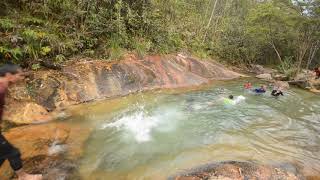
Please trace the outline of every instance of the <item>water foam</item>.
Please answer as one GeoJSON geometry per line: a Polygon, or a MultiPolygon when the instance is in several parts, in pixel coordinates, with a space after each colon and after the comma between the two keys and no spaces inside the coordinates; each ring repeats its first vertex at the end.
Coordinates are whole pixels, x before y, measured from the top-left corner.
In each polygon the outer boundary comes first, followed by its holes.
{"type": "Polygon", "coordinates": [[[240,95],[241,96],[237,96],[234,101],[235,103],[236,104],[237,104],[245,100],[246,98],[244,96],[240,95]]]}
{"type": "Polygon", "coordinates": [[[158,109],[150,113],[146,112],[142,107],[139,110],[127,115],[121,117],[117,120],[115,122],[104,124],[101,129],[111,128],[115,128],[118,130],[123,130],[127,133],[128,132],[133,135],[135,140],[140,143],[147,142],[152,140],[152,132],[156,130],[160,132],[164,132],[171,131],[175,129],[175,122],[171,119],[177,119],[179,115],[177,109],[168,108],[162,109],[158,109]]]}
{"type": "Polygon", "coordinates": [[[151,140],[151,133],[152,129],[156,127],[158,125],[159,121],[157,118],[148,116],[142,111],[138,111],[131,115],[127,116],[125,116],[121,118],[115,122],[104,125],[103,128],[104,129],[109,127],[110,128],[124,129],[132,133],[133,134],[135,139],[139,142],[146,142],[151,140]]]}

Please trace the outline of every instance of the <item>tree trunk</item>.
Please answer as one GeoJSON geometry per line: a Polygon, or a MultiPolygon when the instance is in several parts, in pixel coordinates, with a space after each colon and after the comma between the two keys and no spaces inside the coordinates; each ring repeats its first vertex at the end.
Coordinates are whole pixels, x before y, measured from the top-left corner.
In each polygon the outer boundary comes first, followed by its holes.
{"type": "Polygon", "coordinates": [[[309,69],[313,59],[314,59],[315,56],[317,51],[319,50],[320,44],[320,40],[317,40],[313,46],[312,44],[312,46],[309,53],[308,61],[306,67],[308,69],[309,69]]]}
{"type": "Polygon", "coordinates": [[[301,68],[302,62],[304,58],[306,53],[310,46],[310,49],[312,49],[312,42],[310,34],[307,32],[305,32],[302,37],[298,38],[300,39],[300,44],[298,41],[298,54],[297,58],[298,62],[298,67],[297,72],[298,74],[301,70],[301,68]]]}
{"type": "Polygon", "coordinates": [[[227,6],[228,0],[224,0],[227,2],[224,3],[224,7],[221,9],[223,10],[222,15],[218,14],[221,15],[217,17],[215,23],[213,27],[213,34],[214,32],[213,37],[217,36],[216,35],[216,32],[219,21],[221,19],[225,17],[226,8],[227,6]]]}
{"type": "Polygon", "coordinates": [[[203,39],[202,43],[204,43],[205,40],[207,35],[208,31],[209,28],[214,14],[218,0],[215,0],[214,6],[212,10],[211,16],[206,27],[206,29],[203,39]]]}
{"type": "Polygon", "coordinates": [[[275,51],[280,62],[281,63],[283,63],[283,61],[280,54],[275,45],[273,41],[270,42],[272,43],[270,43],[273,48],[275,51]]]}

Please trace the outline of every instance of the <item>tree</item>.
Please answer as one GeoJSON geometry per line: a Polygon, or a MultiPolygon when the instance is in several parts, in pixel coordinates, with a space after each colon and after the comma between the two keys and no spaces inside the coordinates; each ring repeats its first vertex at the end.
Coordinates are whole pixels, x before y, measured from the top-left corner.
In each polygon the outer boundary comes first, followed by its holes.
{"type": "Polygon", "coordinates": [[[294,11],[290,10],[286,7],[277,6],[272,2],[266,2],[260,4],[252,10],[249,14],[247,19],[248,25],[248,33],[252,34],[253,38],[260,42],[262,45],[266,44],[273,49],[279,61],[279,63],[283,63],[283,57],[287,55],[285,50],[290,50],[289,46],[287,45],[289,41],[293,38],[294,34],[293,30],[294,26],[293,20],[298,16],[294,11]]]}

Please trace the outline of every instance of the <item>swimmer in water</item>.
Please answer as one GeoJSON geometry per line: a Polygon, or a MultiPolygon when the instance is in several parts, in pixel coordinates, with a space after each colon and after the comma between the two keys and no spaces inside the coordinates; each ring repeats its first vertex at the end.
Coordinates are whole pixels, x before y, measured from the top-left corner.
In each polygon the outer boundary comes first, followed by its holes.
{"type": "Polygon", "coordinates": [[[233,95],[229,95],[228,98],[223,98],[223,100],[222,98],[223,104],[228,106],[229,105],[235,105],[244,101],[246,98],[243,96],[242,95],[235,97],[233,95]]]}
{"type": "Polygon", "coordinates": [[[233,95],[229,95],[229,97],[228,98],[224,98],[223,101],[225,105],[235,104],[234,97],[233,95]]]}
{"type": "Polygon", "coordinates": [[[261,85],[260,88],[257,88],[253,90],[255,93],[260,93],[258,94],[262,93],[261,94],[266,92],[266,86],[265,85],[261,85]]]}
{"type": "Polygon", "coordinates": [[[248,89],[247,90],[252,88],[252,84],[248,81],[244,84],[244,89],[248,89]]]}
{"type": "Polygon", "coordinates": [[[272,90],[271,95],[277,97],[281,95],[282,96],[283,96],[283,92],[282,92],[281,88],[277,87],[279,88],[273,89],[273,92],[272,90]]]}

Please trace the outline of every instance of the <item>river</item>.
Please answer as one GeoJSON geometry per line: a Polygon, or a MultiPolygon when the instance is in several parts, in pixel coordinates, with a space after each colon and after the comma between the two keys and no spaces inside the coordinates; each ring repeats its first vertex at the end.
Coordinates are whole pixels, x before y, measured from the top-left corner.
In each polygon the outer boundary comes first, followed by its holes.
{"type": "MultiPolygon", "coordinates": [[[[212,162],[232,160],[241,161],[250,161],[269,164],[293,164],[307,175],[320,174],[320,98],[314,94],[294,88],[285,91],[284,95],[277,98],[271,96],[270,91],[263,95],[257,95],[243,90],[244,79],[234,81],[216,82],[211,85],[190,89],[166,90],[158,90],[135,94],[124,97],[78,106],[75,110],[77,114],[71,121],[75,123],[84,123],[94,129],[86,144],[83,157],[80,161],[79,170],[83,179],[106,179],[129,180],[152,179],[165,179],[171,175],[196,166],[212,162]],[[225,105],[222,98],[232,94],[237,98],[241,96],[240,101],[233,105],[225,105]]],[[[261,81],[253,80],[256,86],[260,85],[261,81]]]]}

